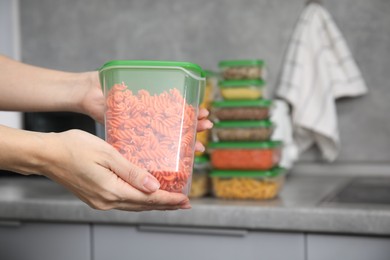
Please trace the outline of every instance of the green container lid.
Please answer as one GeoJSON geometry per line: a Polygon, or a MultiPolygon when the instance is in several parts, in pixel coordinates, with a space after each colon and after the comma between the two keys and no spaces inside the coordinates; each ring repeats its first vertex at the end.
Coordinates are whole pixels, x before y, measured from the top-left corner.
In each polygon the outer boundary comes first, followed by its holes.
{"type": "Polygon", "coordinates": [[[207,155],[203,155],[201,156],[195,156],[194,161],[195,164],[201,164],[208,163],[209,161],[209,157],[207,155]]]}
{"type": "Polygon", "coordinates": [[[265,81],[259,79],[257,80],[234,80],[220,81],[218,85],[222,88],[236,87],[251,86],[255,86],[262,87],[265,85],[265,81]]]}
{"type": "Polygon", "coordinates": [[[204,70],[204,74],[206,78],[210,77],[214,77],[218,75],[218,73],[214,71],[208,70],[204,70]]]}
{"type": "Polygon", "coordinates": [[[204,77],[204,72],[200,66],[196,64],[187,62],[171,61],[159,61],[139,60],[113,60],[104,64],[98,71],[102,71],[110,68],[127,67],[180,67],[195,73],[196,74],[202,77],[204,77]]]}
{"type": "Polygon", "coordinates": [[[273,126],[273,123],[269,120],[259,120],[257,121],[225,121],[215,122],[214,125],[215,128],[269,128],[273,126]]]}
{"type": "Polygon", "coordinates": [[[229,67],[234,67],[251,66],[260,66],[260,67],[264,66],[264,60],[222,60],[224,61],[220,61],[218,65],[220,68],[229,67]]]}
{"type": "Polygon", "coordinates": [[[213,170],[210,175],[212,177],[253,177],[276,177],[284,174],[285,173],[285,169],[281,167],[274,167],[273,169],[261,171],[262,170],[213,170]]]}
{"type": "Polygon", "coordinates": [[[232,100],[214,101],[212,104],[213,107],[218,108],[223,108],[242,107],[269,107],[272,105],[272,101],[271,100],[263,99],[259,99],[257,100],[232,100]]]}
{"type": "Polygon", "coordinates": [[[268,149],[277,148],[282,146],[282,142],[280,141],[266,141],[258,142],[250,141],[252,142],[240,141],[231,141],[229,142],[212,142],[208,144],[208,148],[217,149],[268,149]]]}

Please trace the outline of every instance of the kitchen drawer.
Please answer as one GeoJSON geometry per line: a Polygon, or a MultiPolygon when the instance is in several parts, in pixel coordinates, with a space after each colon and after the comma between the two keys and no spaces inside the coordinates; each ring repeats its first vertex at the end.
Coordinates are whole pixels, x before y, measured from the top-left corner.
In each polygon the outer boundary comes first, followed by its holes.
{"type": "Polygon", "coordinates": [[[390,238],[386,237],[353,236],[331,235],[308,234],[307,237],[307,260],[328,260],[332,259],[347,260],[390,260],[390,238]]]}
{"type": "Polygon", "coordinates": [[[73,224],[51,223],[32,223],[0,221],[0,259],[9,260],[67,260],[71,259],[84,260],[91,260],[90,247],[90,228],[88,224],[73,224]]]}
{"type": "Polygon", "coordinates": [[[250,260],[254,259],[293,260],[304,260],[304,234],[299,234],[287,233],[255,232],[238,229],[221,229],[174,227],[162,226],[133,226],[93,225],[93,254],[95,260],[118,259],[124,260],[129,259],[184,259],[188,260],[211,259],[217,259],[232,260],[241,259],[250,260]]]}

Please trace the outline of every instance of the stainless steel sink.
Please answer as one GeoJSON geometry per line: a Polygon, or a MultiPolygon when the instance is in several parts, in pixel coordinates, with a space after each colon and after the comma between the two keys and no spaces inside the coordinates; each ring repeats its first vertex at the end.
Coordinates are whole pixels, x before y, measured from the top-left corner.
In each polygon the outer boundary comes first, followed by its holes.
{"type": "Polygon", "coordinates": [[[390,177],[358,177],[353,179],[345,185],[341,187],[331,194],[324,199],[321,203],[329,204],[360,204],[379,205],[383,205],[390,206],[390,177]]]}

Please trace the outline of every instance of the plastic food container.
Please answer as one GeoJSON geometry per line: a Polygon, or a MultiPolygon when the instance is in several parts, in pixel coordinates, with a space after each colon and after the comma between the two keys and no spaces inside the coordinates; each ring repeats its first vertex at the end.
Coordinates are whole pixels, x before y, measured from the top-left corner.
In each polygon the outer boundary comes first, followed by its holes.
{"type": "Polygon", "coordinates": [[[265,171],[243,171],[221,170],[215,170],[211,172],[212,188],[214,196],[225,199],[245,199],[262,200],[275,198],[279,193],[284,183],[285,177],[285,169],[278,167],[273,168],[273,169],[265,171]]]}
{"type": "Polygon", "coordinates": [[[212,104],[211,113],[211,117],[215,120],[262,120],[268,118],[270,114],[270,109],[272,104],[271,100],[262,99],[258,100],[241,100],[219,101],[214,101],[212,104]]]}
{"type": "Polygon", "coordinates": [[[263,89],[266,83],[262,80],[230,80],[228,81],[220,81],[219,86],[222,97],[226,100],[255,100],[263,97],[263,89]]]}
{"type": "Polygon", "coordinates": [[[205,80],[202,69],[198,65],[184,62],[115,60],[105,64],[98,70],[105,98],[105,134],[107,142],[117,149],[123,156],[133,163],[151,172],[160,182],[160,188],[167,191],[188,194],[191,183],[197,122],[198,107],[203,96],[205,80]]]}
{"type": "Polygon", "coordinates": [[[260,79],[265,77],[264,60],[225,60],[218,63],[222,76],[226,80],[231,80],[252,79],[260,79]]]}
{"type": "Polygon", "coordinates": [[[211,157],[211,163],[214,169],[229,170],[269,170],[278,164],[280,160],[281,154],[282,142],[278,141],[252,142],[211,142],[208,147],[211,157]]]}
{"type": "Polygon", "coordinates": [[[206,156],[202,156],[200,157],[195,157],[194,168],[193,172],[191,188],[190,190],[189,197],[194,198],[202,197],[206,195],[209,191],[209,185],[210,187],[209,179],[210,165],[209,158],[206,156]]]}
{"type": "Polygon", "coordinates": [[[269,120],[262,120],[260,121],[224,121],[216,122],[212,130],[213,136],[213,141],[264,141],[269,140],[274,128],[273,123],[269,120]]]}

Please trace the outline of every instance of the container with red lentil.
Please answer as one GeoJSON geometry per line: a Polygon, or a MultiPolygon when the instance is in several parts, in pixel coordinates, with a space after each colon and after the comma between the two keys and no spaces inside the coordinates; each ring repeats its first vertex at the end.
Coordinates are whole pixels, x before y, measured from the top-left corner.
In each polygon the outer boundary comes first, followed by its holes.
{"type": "Polygon", "coordinates": [[[265,79],[265,64],[263,60],[225,60],[219,62],[218,66],[221,71],[222,77],[226,80],[231,80],[252,79],[265,79]]]}
{"type": "Polygon", "coordinates": [[[269,120],[261,120],[257,121],[251,120],[253,121],[224,121],[216,122],[212,130],[213,141],[264,141],[269,140],[272,133],[274,127],[273,123],[269,120]]]}
{"type": "Polygon", "coordinates": [[[223,121],[224,120],[261,120],[266,119],[269,117],[272,104],[272,100],[262,99],[257,100],[234,100],[214,101],[212,104],[211,113],[211,117],[214,121],[217,120],[223,121]]]}
{"type": "Polygon", "coordinates": [[[246,142],[211,142],[208,147],[211,157],[211,164],[214,169],[229,170],[269,170],[278,164],[281,156],[282,141],[268,141],[262,142],[248,141],[246,142]]]}
{"type": "Polygon", "coordinates": [[[280,167],[276,167],[269,170],[263,171],[259,171],[215,170],[211,172],[212,187],[213,195],[219,198],[228,199],[245,199],[262,200],[275,198],[279,193],[284,183],[285,175],[285,169],[280,167]]]}

